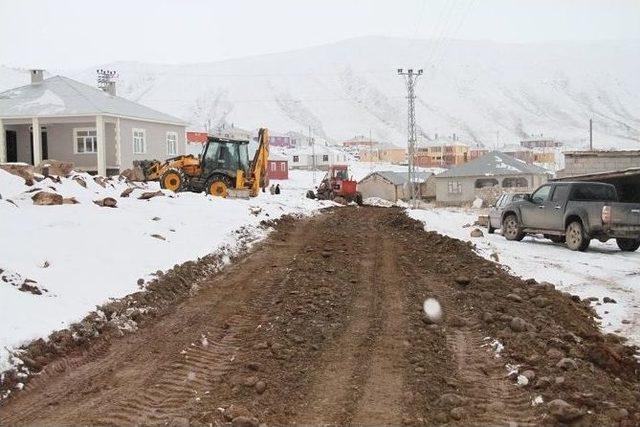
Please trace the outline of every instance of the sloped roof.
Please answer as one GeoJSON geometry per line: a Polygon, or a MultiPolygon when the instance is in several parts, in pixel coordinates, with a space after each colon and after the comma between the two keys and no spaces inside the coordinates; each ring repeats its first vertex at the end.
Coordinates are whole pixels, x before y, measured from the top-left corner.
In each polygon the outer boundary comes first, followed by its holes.
{"type": "Polygon", "coordinates": [[[188,124],[180,119],[158,111],[118,96],[113,96],[99,89],[62,76],[55,76],[38,83],[16,88],[0,93],[0,117],[4,118],[33,117],[80,116],[102,114],[134,118],[183,125],[188,124]]]}
{"type": "MultiPolygon", "coordinates": [[[[376,171],[369,174],[360,181],[360,182],[364,181],[370,177],[374,175],[379,175],[384,179],[397,186],[405,184],[408,180],[407,173],[402,172],[386,171],[376,171]]],[[[427,178],[433,174],[429,172],[416,172],[415,176],[419,181],[424,182],[427,178]]]]}
{"type": "Polygon", "coordinates": [[[439,177],[456,177],[479,176],[509,175],[532,174],[546,174],[550,173],[546,169],[533,165],[528,164],[509,155],[497,151],[493,151],[462,165],[452,168],[436,176],[439,177]]]}

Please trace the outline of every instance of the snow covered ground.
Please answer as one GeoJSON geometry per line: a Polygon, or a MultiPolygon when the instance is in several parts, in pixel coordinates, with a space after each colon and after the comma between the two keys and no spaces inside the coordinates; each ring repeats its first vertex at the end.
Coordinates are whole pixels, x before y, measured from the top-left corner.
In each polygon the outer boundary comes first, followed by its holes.
{"type": "Polygon", "coordinates": [[[553,243],[546,239],[535,237],[527,237],[521,242],[508,241],[499,234],[489,235],[483,227],[484,237],[478,238],[470,238],[470,232],[474,227],[466,226],[477,221],[478,211],[455,208],[432,208],[423,210],[409,210],[409,216],[425,222],[425,229],[431,230],[463,240],[473,242],[479,255],[492,260],[497,255],[500,263],[504,265],[515,275],[553,283],[557,289],[584,297],[598,297],[595,307],[602,320],[601,325],[606,332],[617,331],[628,338],[634,343],[640,345],[640,251],[629,253],[621,252],[613,240],[605,243],[594,240],[586,253],[569,251],[564,245],[553,243]],[[604,296],[612,297],[617,303],[601,303],[604,296]]]}
{"type": "Polygon", "coordinates": [[[32,339],[45,336],[82,318],[97,305],[139,290],[137,283],[139,278],[148,279],[152,273],[207,254],[226,246],[232,251],[238,243],[238,234],[233,231],[249,226],[250,233],[256,240],[264,237],[267,232],[257,227],[262,220],[274,219],[286,214],[311,214],[333,203],[305,199],[304,194],[312,185],[312,173],[292,171],[293,180],[281,181],[282,195],[272,196],[268,192],[250,200],[212,198],[203,194],[166,192],[166,196],[143,200],[136,198],[144,191],[157,191],[157,184],[150,184],[148,189],[136,189],[127,199],[119,196],[127,186],[124,182],[110,181],[105,189],[84,173],[87,189],[71,179],[63,179],[59,184],[46,179],[31,187],[25,187],[23,179],[0,170],[0,271],[0,310],[0,371],[8,369],[8,350],[32,339]],[[32,194],[23,192],[36,187],[46,189],[51,186],[64,197],[75,197],[80,203],[75,205],[35,206],[31,199],[32,194]],[[35,280],[36,286],[48,290],[39,295],[17,290],[25,279],[35,280]],[[92,202],[108,196],[118,200],[117,208],[99,207],[92,202]]]}

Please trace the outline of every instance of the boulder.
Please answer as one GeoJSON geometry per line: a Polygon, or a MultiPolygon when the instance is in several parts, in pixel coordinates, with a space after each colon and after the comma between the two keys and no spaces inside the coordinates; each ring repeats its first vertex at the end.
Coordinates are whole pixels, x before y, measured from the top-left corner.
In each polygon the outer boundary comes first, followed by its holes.
{"type": "Polygon", "coordinates": [[[153,192],[143,192],[138,198],[138,199],[143,200],[147,200],[155,197],[164,196],[164,193],[160,190],[153,192]]]}
{"type": "Polygon", "coordinates": [[[512,318],[509,325],[511,330],[515,332],[522,332],[526,330],[527,328],[527,324],[525,320],[519,317],[515,317],[513,318],[512,318]]]}
{"type": "Polygon", "coordinates": [[[113,198],[109,197],[99,200],[95,200],[94,203],[99,206],[104,207],[108,207],[113,208],[117,207],[117,200],[113,198]]]}
{"type": "Polygon", "coordinates": [[[144,181],[145,179],[144,173],[141,167],[138,166],[131,169],[127,169],[123,171],[122,171],[120,175],[130,181],[144,181]]]}
{"type": "Polygon", "coordinates": [[[0,169],[1,169],[9,173],[20,177],[24,179],[26,184],[30,186],[34,184],[34,169],[32,165],[21,163],[6,163],[4,164],[0,164],[0,169]]]}
{"type": "Polygon", "coordinates": [[[63,198],[63,204],[79,204],[79,202],[74,198],[76,197],[69,197],[67,198],[63,198]]]}
{"type": "Polygon", "coordinates": [[[130,187],[126,189],[120,194],[120,197],[126,198],[127,197],[133,192],[133,187],[130,187]]]}
{"type": "Polygon", "coordinates": [[[40,162],[35,168],[35,172],[41,174],[45,176],[54,175],[66,177],[70,175],[73,170],[74,164],[71,162],[64,162],[56,160],[51,159],[47,159],[40,162]]]}
{"type": "Polygon", "coordinates": [[[484,235],[484,234],[480,229],[476,228],[470,232],[470,236],[476,238],[483,237],[484,235]]]}
{"type": "Polygon", "coordinates": [[[87,185],[85,179],[80,176],[74,176],[72,179],[81,186],[85,188],[87,187],[87,185]]]}
{"type": "Polygon", "coordinates": [[[565,423],[572,422],[584,416],[584,411],[581,410],[561,399],[555,399],[548,403],[548,409],[549,413],[559,421],[565,423]]]}
{"type": "Polygon", "coordinates": [[[57,193],[53,193],[45,191],[39,191],[32,196],[33,204],[36,205],[63,205],[63,197],[57,193]]]}

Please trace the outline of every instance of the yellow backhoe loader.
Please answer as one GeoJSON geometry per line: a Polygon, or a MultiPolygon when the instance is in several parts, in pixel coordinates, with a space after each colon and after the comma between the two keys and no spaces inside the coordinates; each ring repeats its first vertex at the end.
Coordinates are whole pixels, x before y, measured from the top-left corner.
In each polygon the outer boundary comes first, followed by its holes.
{"type": "Polygon", "coordinates": [[[161,188],[171,190],[175,192],[182,191],[205,192],[214,196],[227,197],[256,197],[261,189],[268,187],[267,166],[269,154],[269,135],[267,128],[260,128],[258,139],[259,146],[251,163],[248,154],[249,140],[234,140],[209,136],[201,154],[197,157],[192,155],[185,155],[172,158],[162,162],[154,162],[146,166],[144,173],[146,180],[159,180],[161,188]]]}

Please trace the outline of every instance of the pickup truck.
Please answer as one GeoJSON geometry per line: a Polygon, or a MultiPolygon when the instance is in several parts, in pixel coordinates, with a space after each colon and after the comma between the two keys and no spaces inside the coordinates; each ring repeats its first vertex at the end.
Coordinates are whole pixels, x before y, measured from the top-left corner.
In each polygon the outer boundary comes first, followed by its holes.
{"type": "Polygon", "coordinates": [[[502,215],[502,234],[506,239],[520,241],[528,234],[542,234],[554,242],[559,243],[565,242],[570,250],[585,251],[593,238],[604,242],[614,237],[619,248],[624,251],[636,251],[640,246],[640,203],[618,203],[618,196],[614,185],[596,182],[558,182],[545,184],[529,195],[504,207],[502,215]]]}

